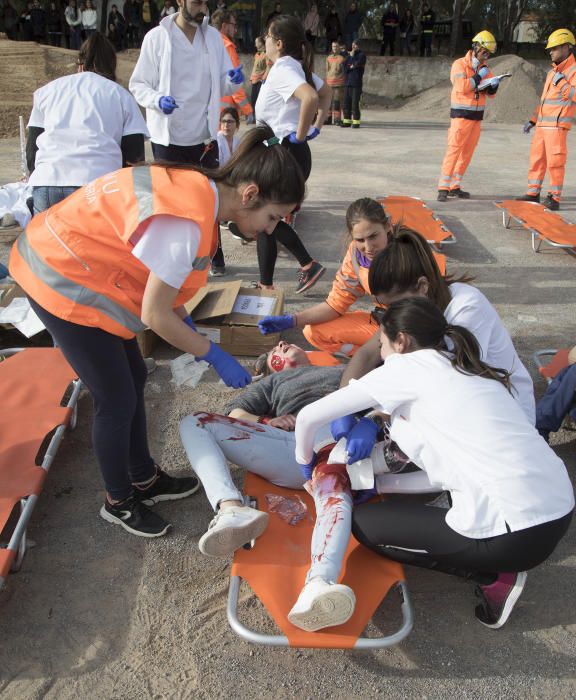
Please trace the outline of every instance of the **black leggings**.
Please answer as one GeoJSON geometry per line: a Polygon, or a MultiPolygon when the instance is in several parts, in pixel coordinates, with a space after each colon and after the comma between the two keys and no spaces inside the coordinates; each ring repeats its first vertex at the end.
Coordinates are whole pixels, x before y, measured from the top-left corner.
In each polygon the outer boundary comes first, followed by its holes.
{"type": "Polygon", "coordinates": [[[113,500],[123,500],[132,494],[132,483],[144,482],[155,475],[155,465],[149,451],[147,433],[144,393],[147,371],[136,339],[126,340],[97,328],[83,326],[57,318],[30,299],[31,306],[47,328],[68,361],[92,395],[94,406],[92,441],[107,491],[113,500]]]}
{"type": "Polygon", "coordinates": [[[559,519],[522,530],[484,539],[473,539],[460,535],[446,524],[446,509],[423,504],[419,497],[417,502],[391,500],[359,506],[353,510],[353,534],[360,542],[385,557],[406,564],[439,571],[485,584],[493,583],[498,573],[524,571],[539,565],[549,557],[567,530],[572,518],[572,512],[559,519]]]}
{"type": "MultiPolygon", "coordinates": [[[[260,234],[257,239],[257,250],[260,275],[260,284],[265,285],[272,285],[277,255],[277,240],[297,259],[301,267],[309,264],[313,259],[292,227],[281,220],[271,235],[260,234]]],[[[311,154],[308,143],[298,144],[291,144],[286,137],[281,143],[292,153],[301,168],[306,181],[311,171],[311,154]]]]}

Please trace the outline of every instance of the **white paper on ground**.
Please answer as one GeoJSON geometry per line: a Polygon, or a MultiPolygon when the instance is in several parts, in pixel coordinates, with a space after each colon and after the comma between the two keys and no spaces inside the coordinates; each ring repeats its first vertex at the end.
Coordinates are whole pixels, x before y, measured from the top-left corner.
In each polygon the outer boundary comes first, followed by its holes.
{"type": "Polygon", "coordinates": [[[13,299],[8,306],[0,309],[0,323],[11,324],[24,335],[29,338],[45,329],[44,325],[32,309],[27,298],[21,297],[13,299]]]}
{"type": "Polygon", "coordinates": [[[264,297],[244,295],[238,295],[235,301],[232,311],[234,313],[239,313],[249,315],[266,316],[271,314],[276,303],[276,298],[272,297],[264,297]]]}
{"type": "Polygon", "coordinates": [[[210,366],[207,362],[201,360],[197,361],[193,355],[186,353],[172,360],[170,364],[173,380],[177,386],[185,386],[191,388],[196,387],[200,381],[203,375],[210,366]]]}

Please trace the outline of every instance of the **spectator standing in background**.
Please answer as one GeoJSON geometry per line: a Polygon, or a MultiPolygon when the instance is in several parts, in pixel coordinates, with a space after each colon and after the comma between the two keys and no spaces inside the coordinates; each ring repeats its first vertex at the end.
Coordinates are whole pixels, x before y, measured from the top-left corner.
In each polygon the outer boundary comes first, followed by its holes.
{"type": "Polygon", "coordinates": [[[427,2],[423,2],[420,18],[420,57],[431,57],[432,53],[433,30],[435,21],[435,11],[429,6],[427,2]]]}
{"type": "Polygon", "coordinates": [[[265,28],[267,28],[272,20],[276,17],[282,14],[282,7],[280,2],[276,2],[278,3],[275,3],[274,10],[267,16],[265,24],[265,28]]]}
{"type": "Polygon", "coordinates": [[[165,17],[170,15],[175,14],[176,10],[171,0],[164,0],[164,4],[160,13],[160,21],[165,17]]]}
{"type": "Polygon", "coordinates": [[[344,19],[344,38],[347,50],[350,50],[353,42],[358,38],[360,28],[363,22],[363,16],[358,9],[356,2],[352,2],[344,19]]]}
{"type": "Polygon", "coordinates": [[[61,12],[54,1],[51,1],[46,12],[46,22],[48,41],[51,46],[61,46],[63,23],[63,17],[61,12]]]}
{"type": "Polygon", "coordinates": [[[317,5],[313,3],[305,18],[303,23],[307,39],[314,49],[315,48],[315,44],[319,31],[320,17],[318,13],[317,5]]]}
{"type": "Polygon", "coordinates": [[[342,35],[342,30],[339,16],[337,12],[336,7],[332,5],[326,17],[324,22],[326,41],[326,54],[330,54],[331,47],[333,42],[339,42],[342,35]]]}
{"type": "Polygon", "coordinates": [[[143,37],[150,30],[158,25],[159,17],[159,11],[157,6],[155,0],[142,0],[141,9],[142,33],[143,37]]]}
{"type": "Polygon", "coordinates": [[[332,44],[332,53],[326,57],[326,83],[332,90],[332,98],[329,116],[325,123],[341,126],[341,109],[346,78],[344,67],[347,56],[346,52],[341,50],[340,44],[335,40],[332,44]]]}
{"type": "Polygon", "coordinates": [[[390,56],[393,56],[395,51],[396,31],[399,24],[399,17],[397,7],[393,4],[389,4],[386,9],[382,17],[381,23],[382,29],[382,42],[380,51],[380,55],[384,57],[387,48],[389,46],[390,56]]]}
{"type": "Polygon", "coordinates": [[[89,37],[97,31],[97,13],[93,5],[91,0],[86,0],[86,8],[82,12],[81,16],[82,20],[82,25],[86,39],[89,37]]]}
{"type": "Polygon", "coordinates": [[[33,41],[33,34],[31,18],[32,2],[28,2],[26,8],[21,13],[19,18],[20,40],[25,41],[33,41]]]}
{"type": "Polygon", "coordinates": [[[69,3],[65,10],[65,19],[69,30],[70,50],[79,50],[81,42],[82,20],[81,15],[78,9],[76,0],[69,0],[69,3]]]}
{"type": "Polygon", "coordinates": [[[360,128],[361,118],[360,103],[363,87],[363,78],[366,62],[366,57],[360,48],[359,40],[356,39],[352,45],[352,49],[344,64],[344,69],[346,76],[346,80],[344,102],[344,114],[341,126],[345,127],[360,128]]]}
{"type": "Polygon", "coordinates": [[[39,43],[46,43],[46,12],[40,4],[38,0],[34,0],[30,13],[30,18],[32,30],[32,36],[33,40],[39,43]]]}
{"type": "Polygon", "coordinates": [[[415,26],[414,17],[412,10],[408,8],[404,12],[399,24],[400,34],[400,54],[411,56],[412,54],[412,38],[413,40],[415,26]]]}
{"type": "Polygon", "coordinates": [[[140,26],[141,22],[140,17],[140,5],[134,0],[125,0],[123,8],[123,13],[126,24],[126,35],[125,39],[126,43],[126,48],[135,48],[139,46],[140,40],[140,26]]]}
{"type": "Polygon", "coordinates": [[[255,106],[262,83],[264,81],[269,69],[269,61],[266,55],[265,48],[265,43],[262,37],[257,37],[254,42],[256,50],[254,57],[252,70],[250,80],[252,86],[251,95],[251,103],[253,111],[255,112],[255,106]]]}
{"type": "Polygon", "coordinates": [[[126,26],[125,19],[122,14],[118,11],[118,7],[115,4],[111,6],[111,10],[108,16],[107,24],[108,28],[108,37],[113,44],[116,51],[120,51],[124,46],[124,42],[126,30],[126,26]]]}

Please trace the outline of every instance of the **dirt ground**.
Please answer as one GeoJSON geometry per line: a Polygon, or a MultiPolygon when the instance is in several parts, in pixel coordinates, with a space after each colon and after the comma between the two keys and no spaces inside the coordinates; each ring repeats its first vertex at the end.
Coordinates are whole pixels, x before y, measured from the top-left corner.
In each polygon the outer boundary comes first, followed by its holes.
{"type": "MultiPolygon", "coordinates": [[[[98,518],[103,492],[90,441],[91,403],[84,395],[79,404],[79,426],[64,440],[29,528],[33,546],[20,572],[11,576],[0,598],[0,697],[9,699],[144,698],[216,698],[417,697],[422,698],[573,697],[575,693],[576,623],[573,600],[576,581],[576,533],[573,526],[549,561],[529,574],[527,588],[508,624],[501,631],[486,630],[474,620],[472,586],[449,577],[411,568],[405,570],[416,617],[412,634],[399,646],[376,652],[275,649],[253,646],[235,636],[225,620],[229,561],[203,557],[196,547],[212,516],[203,493],[182,502],[157,506],[174,525],[173,533],[157,541],[140,541],[98,518]]],[[[282,252],[275,281],[287,291],[286,309],[296,311],[324,299],[341,257],[345,207],[357,197],[404,193],[424,198],[456,235],[457,243],[446,249],[449,272],[469,272],[500,313],[534,379],[537,396],[545,389],[530,356],[536,349],[576,344],[575,258],[559,250],[533,254],[527,232],[503,229],[493,201],[524,192],[530,139],[521,134],[521,124],[486,124],[465,183],[474,195],[470,201],[436,203],[435,187],[446,138],[447,118],[422,112],[402,113],[373,109],[365,111],[362,130],[356,131],[327,127],[313,146],[314,167],[297,227],[312,254],[330,268],[322,281],[304,298],[295,295],[296,263],[282,252]]],[[[230,395],[212,371],[197,389],[176,389],[170,382],[169,360],[178,353],[162,345],[154,354],[159,364],[147,387],[150,440],[156,459],[173,474],[184,474],[189,468],[177,434],[178,420],[192,410],[220,410],[230,395]]],[[[230,276],[249,280],[257,278],[256,250],[225,236],[224,247],[230,276]]],[[[19,177],[18,142],[12,138],[0,140],[0,184],[19,177]]],[[[576,433],[563,431],[554,435],[552,445],[574,476],[576,465],[576,433]]],[[[253,625],[269,632],[275,628],[247,588],[242,594],[242,612],[253,625]]],[[[393,630],[399,619],[393,598],[375,616],[370,632],[393,630]]],[[[576,170],[567,168],[563,214],[576,223],[576,170]]],[[[5,261],[10,241],[0,240],[0,260],[5,261]]],[[[576,155],[576,137],[569,138],[570,163],[576,155]]],[[[288,339],[303,342],[299,332],[290,332],[288,339]]]]}

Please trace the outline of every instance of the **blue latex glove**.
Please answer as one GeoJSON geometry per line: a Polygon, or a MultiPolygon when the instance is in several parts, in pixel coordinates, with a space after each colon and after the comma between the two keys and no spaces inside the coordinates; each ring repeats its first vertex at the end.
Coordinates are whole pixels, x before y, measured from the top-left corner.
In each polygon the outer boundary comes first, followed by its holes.
{"type": "Polygon", "coordinates": [[[235,388],[242,388],[251,382],[252,378],[248,371],[237,362],[233,357],[211,341],[209,350],[204,356],[197,356],[196,360],[203,360],[211,364],[227,386],[235,388]]]}
{"type": "Polygon", "coordinates": [[[320,133],[320,130],[316,127],[314,127],[311,132],[307,135],[306,140],[307,141],[315,139],[320,133]]]}
{"type": "Polygon", "coordinates": [[[159,106],[164,114],[169,115],[179,106],[176,102],[173,97],[169,96],[162,96],[159,100],[159,106]]]}
{"type": "Polygon", "coordinates": [[[557,72],[552,81],[553,85],[555,86],[563,79],[565,79],[565,75],[563,73],[557,72]]]}
{"type": "Polygon", "coordinates": [[[245,79],[242,69],[242,64],[236,68],[228,71],[228,76],[233,84],[239,85],[244,83],[245,79]]]}
{"type": "Polygon", "coordinates": [[[356,418],[352,415],[347,415],[333,420],[330,426],[333,438],[338,442],[343,437],[347,437],[356,424],[356,418]]]}
{"type": "Polygon", "coordinates": [[[189,314],[188,316],[183,319],[183,322],[187,325],[193,330],[196,331],[197,329],[193,320],[189,314]]]}
{"type": "Polygon", "coordinates": [[[300,144],[304,143],[306,139],[302,141],[298,139],[295,131],[291,133],[290,133],[288,137],[289,142],[295,144],[300,144]]]}
{"type": "Polygon", "coordinates": [[[523,132],[524,134],[528,134],[533,127],[535,126],[534,122],[530,121],[528,121],[524,124],[523,128],[523,132]]]}
{"type": "Polygon", "coordinates": [[[371,420],[365,417],[360,419],[354,428],[350,431],[347,441],[348,463],[351,464],[359,460],[369,457],[375,444],[379,427],[371,420]]]}
{"type": "Polygon", "coordinates": [[[295,326],[295,318],[291,315],[284,315],[280,316],[267,316],[257,322],[261,334],[265,335],[276,332],[280,332],[284,330],[290,329],[295,326]]]}
{"type": "Polygon", "coordinates": [[[484,66],[478,70],[478,74],[482,79],[486,77],[487,76],[489,72],[489,68],[485,66],[484,66]]]}
{"type": "Polygon", "coordinates": [[[309,481],[312,477],[314,469],[316,465],[317,456],[315,452],[312,459],[308,464],[300,465],[301,471],[305,481],[309,481]]]}

